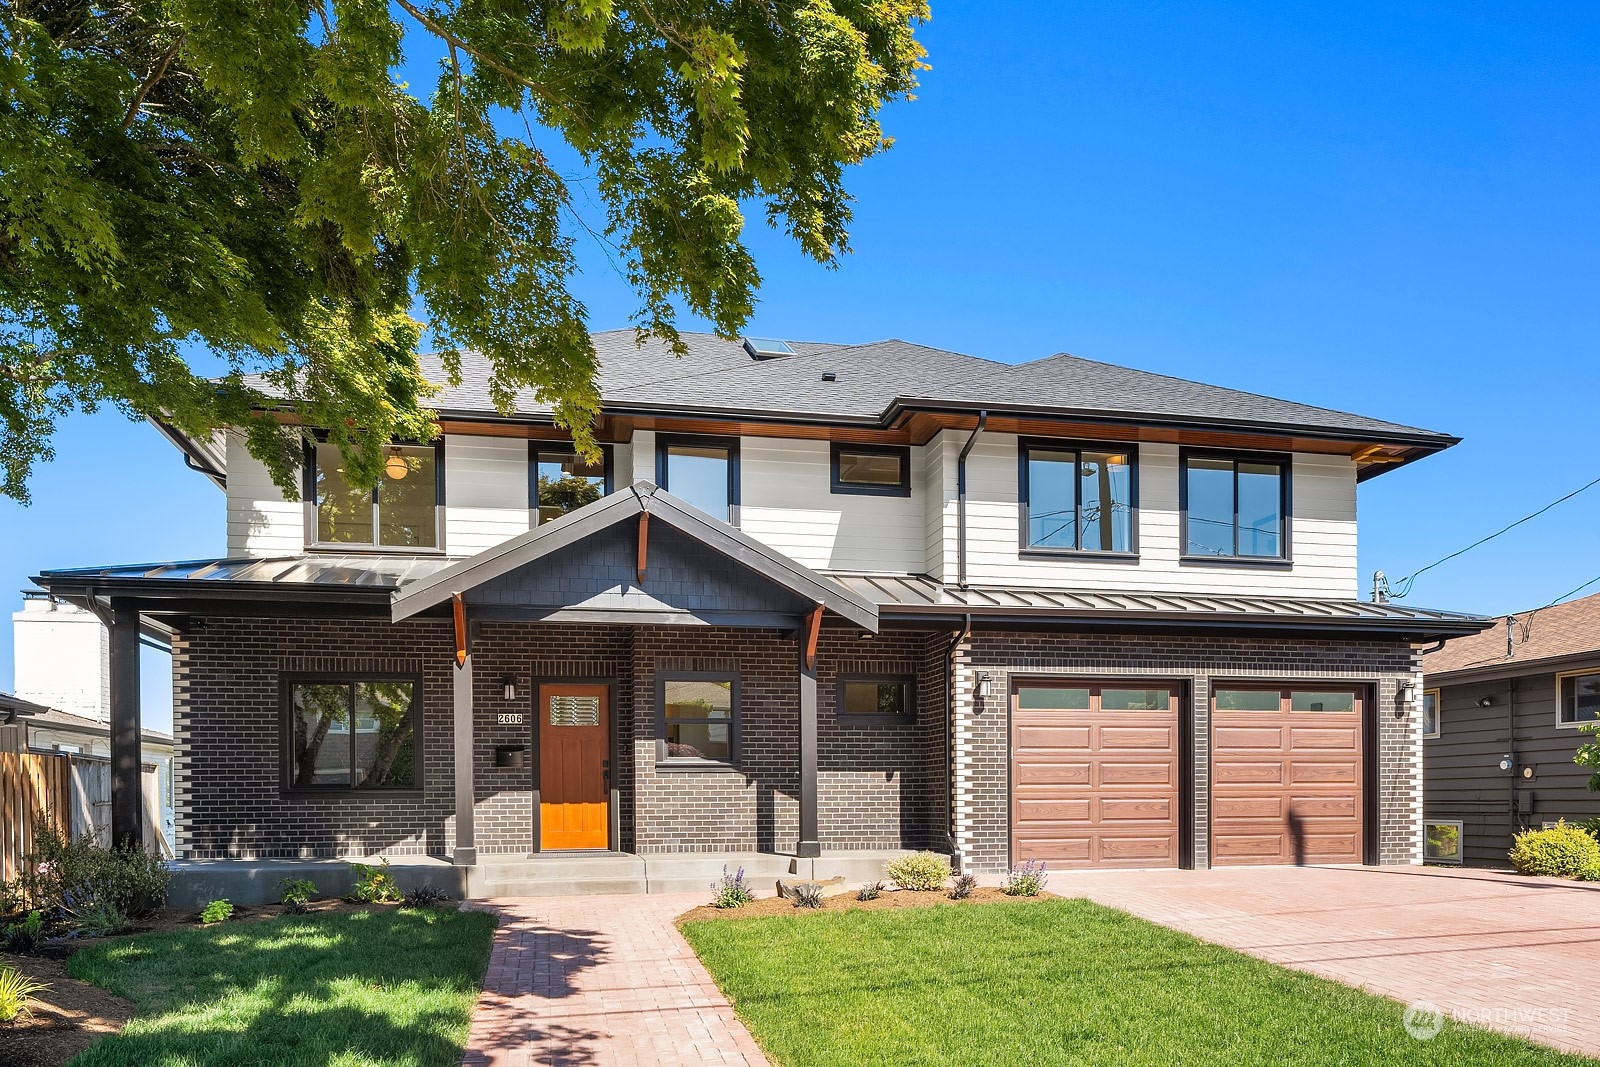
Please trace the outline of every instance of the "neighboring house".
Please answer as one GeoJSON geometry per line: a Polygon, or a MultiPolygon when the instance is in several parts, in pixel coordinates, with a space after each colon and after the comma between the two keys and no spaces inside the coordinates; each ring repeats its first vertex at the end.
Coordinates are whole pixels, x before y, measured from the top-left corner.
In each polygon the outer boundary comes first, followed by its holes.
{"type": "MultiPolygon", "coordinates": [[[[0,752],[16,752],[75,757],[79,767],[74,783],[75,827],[81,832],[95,826],[103,835],[107,824],[109,797],[100,780],[109,778],[110,738],[108,723],[37,704],[12,695],[0,693],[0,752]]],[[[168,844],[174,840],[173,799],[173,737],[158,731],[143,730],[141,737],[146,803],[151,808],[150,817],[161,819],[161,833],[168,844]]]]}
{"type": "Polygon", "coordinates": [[[165,431],[227,495],[227,559],[46,571],[35,579],[54,596],[96,605],[111,618],[112,711],[126,745],[137,714],[137,629],[168,633],[173,653],[180,856],[198,860],[399,855],[445,857],[466,868],[558,850],[603,850],[654,859],[757,852],[805,858],[920,847],[949,851],[963,869],[992,872],[1029,857],[1062,867],[1420,861],[1420,645],[1482,628],[1476,617],[1358,601],[1356,486],[1456,443],[1443,434],[1064,356],[1012,366],[897,341],[850,346],[689,336],[682,361],[624,331],[599,335],[602,456],[578,457],[546,408],[524,394],[510,415],[493,409],[481,360],[435,397],[442,435],[427,447],[396,443],[377,491],[350,489],[333,446],[307,448],[303,503],[285,500],[234,433],[199,442],[165,431]]]}
{"type": "MultiPolygon", "coordinates": [[[[97,616],[83,607],[38,593],[24,593],[23,610],[13,613],[14,697],[45,707],[43,712],[17,722],[17,736],[27,735],[20,750],[77,753],[101,759],[110,759],[110,662],[108,629],[97,616]]],[[[175,824],[173,780],[173,745],[171,735],[144,729],[142,757],[148,771],[153,771],[162,825],[168,841],[174,840],[175,824]]]]}
{"type": "Polygon", "coordinates": [[[1600,719],[1600,594],[1502,619],[1479,635],[1455,639],[1425,656],[1424,801],[1428,860],[1505,867],[1514,832],[1558,821],[1600,817],[1600,795],[1587,789],[1590,771],[1572,762],[1577,748],[1588,737],[1577,726],[1600,719]]]}

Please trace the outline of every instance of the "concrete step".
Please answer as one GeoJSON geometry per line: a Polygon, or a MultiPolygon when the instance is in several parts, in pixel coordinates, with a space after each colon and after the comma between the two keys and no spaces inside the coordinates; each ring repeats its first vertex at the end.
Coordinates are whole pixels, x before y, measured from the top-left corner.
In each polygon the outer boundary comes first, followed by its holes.
{"type": "Polygon", "coordinates": [[[643,876],[635,878],[593,878],[566,880],[539,878],[507,879],[481,882],[473,879],[471,893],[472,898],[526,897],[639,894],[647,892],[647,884],[643,876]]]}
{"type": "Polygon", "coordinates": [[[545,853],[516,858],[488,857],[474,870],[470,879],[472,895],[476,897],[535,896],[642,893],[647,891],[644,862],[640,857],[626,854],[597,853],[545,853]]]}

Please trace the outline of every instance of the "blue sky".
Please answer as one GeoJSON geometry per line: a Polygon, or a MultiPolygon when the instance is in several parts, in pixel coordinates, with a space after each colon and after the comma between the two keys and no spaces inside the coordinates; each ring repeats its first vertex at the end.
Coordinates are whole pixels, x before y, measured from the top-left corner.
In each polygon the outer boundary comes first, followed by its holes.
{"type": "MultiPolygon", "coordinates": [[[[1296,5],[941,4],[923,33],[932,64],[919,99],[885,116],[897,146],[855,173],[854,254],[835,272],[816,268],[756,221],[750,232],[766,282],[751,334],[850,341],[896,336],[1014,363],[1062,351],[1447,431],[1466,439],[1452,451],[1365,484],[1361,491],[1361,569],[1401,577],[1600,475],[1593,425],[1600,335],[1600,6],[1348,5],[1320,12],[1296,5]]],[[[39,567],[212,556],[223,552],[223,498],[149,428],[104,411],[63,425],[58,460],[37,472],[31,508],[0,500],[0,588],[19,590],[39,567]]],[[[1409,603],[1494,613],[1537,607],[1600,574],[1600,487],[1501,539],[1421,577],[1409,603]]],[[[577,287],[597,329],[626,325],[631,294],[597,254],[577,287]]],[[[0,691],[11,679],[10,628],[0,628],[0,691]]],[[[166,699],[163,678],[148,687],[155,722],[166,699]]]]}

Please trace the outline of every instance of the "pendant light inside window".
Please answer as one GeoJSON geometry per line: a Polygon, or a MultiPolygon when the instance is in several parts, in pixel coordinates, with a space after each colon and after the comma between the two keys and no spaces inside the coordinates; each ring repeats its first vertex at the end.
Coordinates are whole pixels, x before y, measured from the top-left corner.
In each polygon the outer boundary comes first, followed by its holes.
{"type": "Polygon", "coordinates": [[[398,449],[393,449],[385,465],[385,473],[391,480],[403,480],[409,472],[409,467],[405,458],[398,449]]]}

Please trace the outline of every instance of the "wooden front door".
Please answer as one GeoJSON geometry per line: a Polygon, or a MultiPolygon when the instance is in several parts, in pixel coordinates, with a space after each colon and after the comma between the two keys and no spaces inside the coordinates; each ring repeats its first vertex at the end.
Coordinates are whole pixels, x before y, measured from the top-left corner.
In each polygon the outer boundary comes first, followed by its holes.
{"type": "Polygon", "coordinates": [[[550,684],[539,688],[540,850],[605,849],[609,847],[610,748],[609,739],[609,689],[606,685],[550,684]]]}

